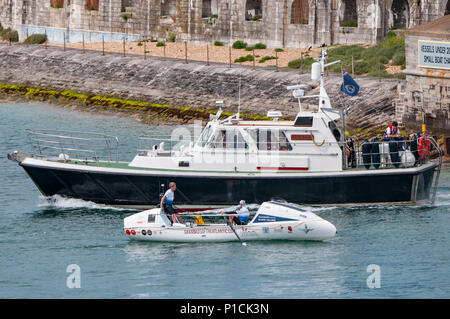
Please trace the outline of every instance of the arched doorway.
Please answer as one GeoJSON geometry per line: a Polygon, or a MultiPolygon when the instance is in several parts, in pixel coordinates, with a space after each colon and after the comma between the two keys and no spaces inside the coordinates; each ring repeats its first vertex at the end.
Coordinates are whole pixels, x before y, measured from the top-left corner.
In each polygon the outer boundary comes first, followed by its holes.
{"type": "Polygon", "coordinates": [[[161,0],[161,16],[176,15],[176,0],[161,0]]]}
{"type": "Polygon", "coordinates": [[[356,27],[358,26],[358,22],[357,5],[356,0],[343,0],[342,3],[340,19],[340,25],[344,27],[356,27]]]}
{"type": "Polygon", "coordinates": [[[409,26],[409,18],[410,12],[408,2],[405,0],[394,0],[391,9],[393,17],[393,25],[391,25],[395,28],[405,28],[409,26]]]}
{"type": "Polygon", "coordinates": [[[308,24],[309,22],[309,5],[308,0],[294,0],[294,1],[291,8],[291,24],[308,24]]]}
{"type": "Polygon", "coordinates": [[[257,21],[262,19],[263,10],[262,1],[263,0],[247,0],[246,3],[245,14],[245,18],[246,20],[250,20],[257,21]]]}
{"type": "Polygon", "coordinates": [[[444,15],[446,15],[450,14],[450,0],[447,2],[447,3],[444,15]]]}

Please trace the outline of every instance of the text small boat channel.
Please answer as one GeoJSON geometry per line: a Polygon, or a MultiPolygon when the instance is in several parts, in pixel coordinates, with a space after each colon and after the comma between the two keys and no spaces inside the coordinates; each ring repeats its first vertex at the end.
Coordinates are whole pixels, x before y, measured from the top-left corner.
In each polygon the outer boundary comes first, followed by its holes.
{"type": "MultiPolygon", "coordinates": [[[[262,203],[254,216],[247,225],[238,225],[232,226],[226,223],[202,223],[171,224],[163,212],[158,208],[143,211],[125,218],[124,223],[124,230],[129,239],[136,240],[178,242],[212,242],[266,240],[299,240],[322,241],[333,238],[337,232],[334,225],[313,213],[294,204],[270,201],[262,203]]],[[[229,217],[218,214],[205,214],[200,216],[227,220],[229,217]]],[[[183,217],[188,215],[182,213],[183,217]]]]}

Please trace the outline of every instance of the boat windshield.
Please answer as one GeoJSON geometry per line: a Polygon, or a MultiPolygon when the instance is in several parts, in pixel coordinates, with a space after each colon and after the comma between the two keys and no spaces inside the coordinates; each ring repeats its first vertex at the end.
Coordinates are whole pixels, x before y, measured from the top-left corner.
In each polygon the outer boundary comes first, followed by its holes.
{"type": "Polygon", "coordinates": [[[208,141],[210,137],[213,132],[213,130],[210,124],[208,124],[203,131],[199,139],[199,140],[198,144],[204,147],[208,141]]]}
{"type": "Polygon", "coordinates": [[[217,131],[217,132],[212,140],[211,145],[212,148],[235,149],[248,149],[248,145],[240,131],[236,129],[222,129],[217,131]]]}

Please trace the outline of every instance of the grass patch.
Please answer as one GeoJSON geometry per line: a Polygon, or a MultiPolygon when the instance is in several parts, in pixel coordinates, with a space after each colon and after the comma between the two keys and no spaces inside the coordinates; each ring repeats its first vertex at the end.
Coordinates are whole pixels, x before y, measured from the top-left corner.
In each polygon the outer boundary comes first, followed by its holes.
{"type": "Polygon", "coordinates": [[[245,55],[247,56],[242,56],[234,60],[234,63],[239,63],[243,62],[254,61],[254,59],[253,55],[245,55]]]}
{"type": "Polygon", "coordinates": [[[274,56],[266,56],[262,57],[259,61],[259,63],[263,63],[269,60],[276,59],[278,59],[274,56]]]}
{"type": "Polygon", "coordinates": [[[159,47],[164,47],[165,45],[165,43],[161,41],[159,42],[157,42],[156,46],[159,47]]]}
{"type": "Polygon", "coordinates": [[[288,65],[289,68],[299,69],[300,68],[307,70],[310,70],[311,66],[314,62],[317,62],[312,58],[308,57],[308,58],[301,59],[297,59],[289,62],[288,65]]]}
{"type": "Polygon", "coordinates": [[[215,41],[214,44],[214,46],[224,46],[224,43],[219,41],[215,41]]]}
{"type": "Polygon", "coordinates": [[[5,28],[7,29],[3,29],[0,33],[0,37],[1,36],[3,40],[8,41],[14,42],[18,42],[19,40],[18,32],[15,30],[10,29],[12,28],[5,28]]]}
{"type": "Polygon", "coordinates": [[[285,51],[281,48],[277,48],[276,47],[275,52],[283,52],[285,51]]]}

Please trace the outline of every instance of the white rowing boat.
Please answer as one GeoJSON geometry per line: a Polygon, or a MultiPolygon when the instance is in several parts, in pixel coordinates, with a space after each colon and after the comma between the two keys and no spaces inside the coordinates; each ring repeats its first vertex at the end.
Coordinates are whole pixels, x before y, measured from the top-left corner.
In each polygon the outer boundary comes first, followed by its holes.
{"type": "MultiPolygon", "coordinates": [[[[182,224],[176,223],[172,225],[163,212],[158,208],[143,211],[125,218],[124,223],[124,230],[129,239],[136,240],[178,242],[202,242],[264,240],[304,240],[321,241],[333,238],[337,232],[334,225],[313,213],[294,204],[270,201],[262,203],[255,215],[247,225],[241,225],[231,226],[225,223],[221,224],[202,224],[190,223],[182,224]]],[[[204,217],[212,216],[223,218],[221,214],[209,214],[204,217]]]]}

